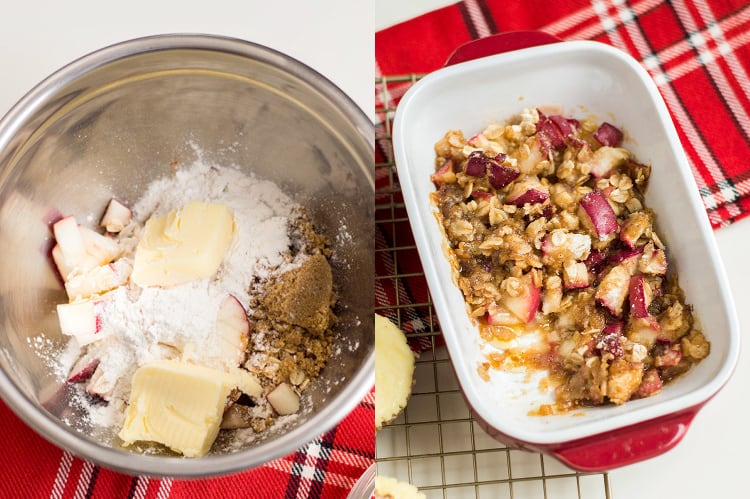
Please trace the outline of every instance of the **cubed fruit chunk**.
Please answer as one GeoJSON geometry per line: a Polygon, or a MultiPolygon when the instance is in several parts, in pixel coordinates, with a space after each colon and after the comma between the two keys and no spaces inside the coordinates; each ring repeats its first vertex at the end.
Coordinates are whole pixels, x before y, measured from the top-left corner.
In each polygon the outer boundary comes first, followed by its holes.
{"type": "Polygon", "coordinates": [[[612,268],[604,277],[600,283],[595,294],[596,301],[607,309],[614,316],[619,317],[622,315],[624,302],[628,295],[631,273],[625,264],[621,264],[612,268]]]}
{"type": "Polygon", "coordinates": [[[98,397],[106,401],[110,401],[117,385],[119,379],[108,376],[100,364],[96,369],[86,385],[86,392],[91,395],[98,397]]]}
{"type": "Polygon", "coordinates": [[[504,200],[504,203],[517,206],[523,206],[526,204],[540,204],[546,201],[549,197],[549,189],[539,181],[537,177],[533,176],[529,176],[513,185],[504,200]]]}
{"type": "Polygon", "coordinates": [[[83,346],[99,339],[104,336],[101,331],[101,321],[97,312],[95,303],[91,301],[81,301],[81,302],[57,304],[57,309],[58,319],[62,333],[76,338],[80,346],[83,346]]]}
{"type": "Polygon", "coordinates": [[[627,248],[616,251],[607,257],[607,263],[613,265],[617,265],[629,261],[633,262],[633,266],[637,265],[637,259],[642,255],[643,251],[642,247],[631,248],[627,248]]]}
{"type": "Polygon", "coordinates": [[[431,181],[438,187],[443,184],[453,183],[456,181],[456,177],[455,173],[453,169],[453,164],[451,160],[447,160],[431,177],[431,181]]]}
{"type": "Polygon", "coordinates": [[[89,380],[92,376],[100,363],[100,359],[88,354],[83,354],[76,362],[71,369],[67,379],[68,382],[73,383],[77,383],[89,380]]]}
{"type": "Polygon", "coordinates": [[[651,368],[645,373],[638,389],[634,395],[638,397],[645,397],[653,395],[659,392],[663,387],[663,383],[660,377],[657,369],[651,368]]]}
{"type": "Polygon", "coordinates": [[[100,226],[104,228],[107,232],[114,233],[119,233],[129,224],[132,219],[132,213],[130,209],[116,199],[112,198],[110,201],[100,222],[100,226]]]}
{"type": "Polygon", "coordinates": [[[653,293],[648,283],[641,274],[631,277],[629,285],[629,292],[630,316],[636,318],[640,318],[649,316],[648,308],[653,298],[653,293]]]}
{"type": "Polygon", "coordinates": [[[267,395],[267,400],[279,415],[288,415],[296,413],[299,409],[300,405],[299,397],[293,389],[286,383],[281,383],[267,395]]]}
{"type": "Polygon", "coordinates": [[[629,157],[628,151],[620,148],[604,146],[594,151],[588,163],[591,175],[596,178],[607,178],[620,169],[620,168],[629,157]]]}
{"type": "Polygon", "coordinates": [[[116,240],[96,232],[84,226],[79,226],[87,254],[91,256],[101,265],[112,262],[120,256],[121,252],[120,248],[116,240]]]}
{"type": "Polygon", "coordinates": [[[615,126],[607,122],[603,122],[594,134],[594,138],[603,146],[617,147],[622,143],[623,137],[623,133],[615,126]]]}
{"type": "Polygon", "coordinates": [[[84,240],[78,226],[77,222],[73,216],[68,216],[61,219],[53,224],[53,233],[58,246],[67,266],[71,267],[75,267],[86,257],[86,250],[84,240]]]}
{"type": "Polygon", "coordinates": [[[466,161],[464,171],[466,175],[477,177],[484,177],[487,170],[487,165],[486,158],[482,151],[472,151],[469,155],[466,161]]]}
{"type": "Polygon", "coordinates": [[[540,305],[541,299],[541,289],[535,285],[531,274],[527,273],[518,279],[519,285],[514,296],[506,292],[503,297],[503,305],[524,322],[528,323],[533,319],[540,305]]]}
{"type": "Polygon", "coordinates": [[[506,166],[496,157],[494,161],[491,161],[488,165],[489,172],[488,175],[488,182],[496,189],[501,189],[507,186],[519,176],[520,172],[510,167],[506,166]]]}
{"type": "Polygon", "coordinates": [[[630,248],[635,248],[638,240],[651,224],[651,218],[646,212],[635,212],[630,214],[623,224],[619,236],[621,241],[622,241],[630,248]]]}
{"type": "Polygon", "coordinates": [[[661,333],[661,328],[657,320],[651,316],[640,318],[631,318],[627,328],[626,336],[631,342],[638,343],[649,349],[655,344],[661,333]]]}
{"type": "Polygon", "coordinates": [[[569,262],[563,266],[563,277],[566,289],[577,289],[589,287],[589,276],[587,266],[582,262],[569,262]]]}
{"type": "Polygon", "coordinates": [[[630,362],[624,357],[619,357],[614,360],[611,365],[609,371],[609,377],[607,385],[607,395],[612,403],[619,405],[628,401],[640,386],[643,378],[643,363],[639,362],[630,362]]]}
{"type": "Polygon", "coordinates": [[[591,239],[589,235],[571,232],[566,229],[554,229],[543,238],[541,249],[546,263],[553,263],[557,261],[579,260],[585,260],[589,255],[591,248],[591,239]]]}
{"type": "Polygon", "coordinates": [[[543,314],[556,313],[560,311],[563,292],[563,288],[559,286],[553,288],[545,287],[542,302],[542,310],[543,314]]]}
{"type": "Polygon", "coordinates": [[[565,146],[567,138],[574,134],[580,123],[577,120],[557,115],[546,116],[543,112],[537,110],[539,116],[539,120],[536,125],[537,136],[543,151],[548,154],[554,150],[559,149],[565,146]]]}
{"type": "Polygon", "coordinates": [[[519,324],[523,322],[513,313],[503,306],[499,305],[495,302],[492,302],[486,306],[485,319],[488,325],[500,325],[507,326],[519,324]]]}
{"type": "Polygon", "coordinates": [[[653,248],[651,251],[645,250],[638,263],[639,270],[645,274],[660,275],[666,275],[668,265],[665,251],[659,248],[653,248]]]}
{"type": "Polygon", "coordinates": [[[62,277],[63,281],[67,280],[67,277],[72,273],[75,268],[74,266],[67,263],[63,254],[62,249],[59,244],[55,244],[51,252],[52,258],[61,277],[62,277]]]}
{"type": "Polygon", "coordinates": [[[112,263],[100,266],[81,272],[75,271],[68,276],[65,282],[65,288],[70,301],[90,298],[104,293],[122,285],[126,284],[130,275],[132,268],[129,262],[123,259],[119,259],[112,263]]]}
{"type": "Polygon", "coordinates": [[[654,365],[657,367],[673,367],[678,365],[682,359],[683,356],[681,347],[679,343],[665,346],[662,350],[657,353],[654,359],[654,365]]]}
{"type": "Polygon", "coordinates": [[[601,353],[609,353],[614,358],[618,358],[624,356],[624,351],[622,345],[621,338],[623,327],[623,322],[617,321],[606,325],[597,338],[595,346],[601,353]]]}
{"type": "Polygon", "coordinates": [[[216,319],[215,334],[216,359],[223,362],[227,361],[231,364],[236,366],[244,362],[250,329],[246,311],[237,298],[228,294],[220,304],[216,319]]]}
{"type": "Polygon", "coordinates": [[[601,191],[595,190],[583,196],[580,201],[579,215],[582,221],[587,227],[591,228],[599,239],[606,239],[612,234],[616,233],[618,229],[618,225],[616,216],[612,208],[604,195],[601,191]]]}

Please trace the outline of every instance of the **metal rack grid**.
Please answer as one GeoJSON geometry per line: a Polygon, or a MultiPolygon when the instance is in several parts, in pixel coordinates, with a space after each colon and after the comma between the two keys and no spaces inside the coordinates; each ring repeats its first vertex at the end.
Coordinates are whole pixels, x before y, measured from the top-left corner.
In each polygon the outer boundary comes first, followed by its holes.
{"type": "Polygon", "coordinates": [[[378,128],[376,132],[376,276],[376,312],[391,318],[406,332],[412,346],[421,352],[415,368],[415,384],[407,407],[399,417],[378,432],[376,454],[378,473],[413,483],[429,498],[551,498],[608,499],[612,497],[608,475],[575,472],[550,457],[509,448],[489,437],[478,426],[464,402],[441,340],[441,335],[409,226],[392,154],[391,122],[395,108],[393,104],[421,75],[376,78],[378,128]]]}

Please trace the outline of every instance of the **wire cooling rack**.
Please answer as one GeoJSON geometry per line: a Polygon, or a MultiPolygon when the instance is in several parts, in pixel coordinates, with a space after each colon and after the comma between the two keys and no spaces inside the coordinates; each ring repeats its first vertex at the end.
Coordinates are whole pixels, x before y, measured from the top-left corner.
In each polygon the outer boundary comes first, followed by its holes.
{"type": "Polygon", "coordinates": [[[406,332],[412,347],[421,352],[416,365],[413,392],[406,409],[397,419],[380,430],[377,435],[376,461],[379,473],[413,483],[429,498],[546,499],[608,499],[612,497],[608,475],[575,472],[550,457],[508,448],[488,436],[478,426],[464,402],[447,355],[408,224],[392,153],[391,132],[394,104],[408,87],[421,77],[416,75],[376,78],[376,113],[380,123],[376,132],[376,312],[391,318],[406,332]]]}

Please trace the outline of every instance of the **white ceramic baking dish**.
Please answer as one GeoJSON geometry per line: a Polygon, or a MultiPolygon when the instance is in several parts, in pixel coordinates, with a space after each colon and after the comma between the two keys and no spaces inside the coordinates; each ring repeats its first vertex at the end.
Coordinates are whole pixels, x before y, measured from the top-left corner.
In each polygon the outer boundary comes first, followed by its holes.
{"type": "Polygon", "coordinates": [[[649,74],[630,56],[604,44],[582,41],[554,43],[518,49],[523,45],[553,42],[539,34],[524,34],[510,39],[486,40],[457,52],[447,66],[419,80],[402,99],[395,113],[393,136],[396,163],[410,221],[442,331],[462,392],[485,431],[509,445],[552,454],[575,469],[591,471],[612,469],[663,453],[679,442],[698,410],[729,380],[739,353],[739,328],[728,283],[696,184],[665,104],[649,74]],[[634,152],[639,161],[652,164],[652,175],[645,202],[657,212],[657,225],[686,296],[711,343],[711,354],[685,375],[670,383],[658,395],[617,406],[578,409],[564,415],[529,416],[541,403],[553,400],[550,393],[540,391],[538,379],[525,373],[493,372],[489,382],[483,381],[476,372],[484,346],[468,316],[460,290],[456,287],[445,252],[445,242],[428,196],[435,189],[429,177],[434,170],[434,144],[449,129],[462,129],[468,138],[493,122],[501,122],[525,108],[558,105],[566,116],[589,116],[618,125],[626,132],[625,146],[634,152]],[[510,52],[492,55],[486,53],[510,48],[510,52]]]}

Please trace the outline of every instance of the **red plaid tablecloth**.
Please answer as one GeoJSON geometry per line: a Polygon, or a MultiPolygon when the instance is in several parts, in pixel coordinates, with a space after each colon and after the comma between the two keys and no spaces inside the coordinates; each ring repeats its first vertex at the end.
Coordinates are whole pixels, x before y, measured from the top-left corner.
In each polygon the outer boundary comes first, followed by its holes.
{"type": "MultiPolygon", "coordinates": [[[[565,40],[589,39],[609,44],[628,53],[641,62],[655,80],[670,110],[689,160],[712,226],[718,228],[747,216],[750,209],[750,53],[750,6],[746,0],[676,0],[668,2],[657,0],[628,1],[620,0],[527,0],[516,2],[501,0],[466,0],[376,33],[376,74],[388,76],[430,72],[442,66],[452,51],[460,44],[495,33],[518,30],[541,30],[565,40]]],[[[392,107],[407,89],[408,83],[389,86],[389,95],[377,94],[380,103],[392,107]]]]}
{"type": "Polygon", "coordinates": [[[345,498],[358,479],[374,461],[374,392],[371,392],[338,426],[286,457],[273,461],[253,470],[222,477],[197,480],[157,479],[130,476],[109,470],[80,459],[54,446],[28,428],[5,404],[0,401],[0,415],[3,450],[0,454],[0,499],[69,498],[101,498],[156,499],[179,498],[189,499],[206,498],[288,499],[297,498],[345,498]]]}

